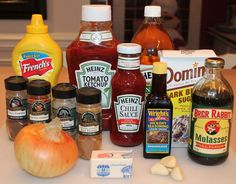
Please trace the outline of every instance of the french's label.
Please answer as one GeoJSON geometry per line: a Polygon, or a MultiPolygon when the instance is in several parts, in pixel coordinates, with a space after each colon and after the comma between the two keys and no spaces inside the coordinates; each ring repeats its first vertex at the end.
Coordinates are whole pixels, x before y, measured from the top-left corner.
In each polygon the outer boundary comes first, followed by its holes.
{"type": "Polygon", "coordinates": [[[19,62],[21,70],[21,75],[27,78],[34,76],[41,76],[46,75],[49,71],[53,70],[52,60],[53,59],[46,54],[41,52],[26,52],[22,54],[19,62]]]}
{"type": "Polygon", "coordinates": [[[111,31],[83,31],[80,36],[80,41],[85,42],[90,42],[96,44],[100,44],[100,43],[105,41],[109,41],[113,39],[111,31]]]}
{"type": "Polygon", "coordinates": [[[229,140],[230,126],[230,121],[232,117],[232,110],[228,109],[205,108],[195,107],[192,113],[192,121],[190,137],[189,144],[190,151],[200,156],[216,157],[225,155],[228,151],[229,140]]]}
{"type": "Polygon", "coordinates": [[[131,133],[138,132],[140,127],[140,123],[142,115],[142,111],[144,102],[142,101],[142,97],[138,95],[132,94],[125,94],[127,95],[123,95],[117,96],[117,101],[114,102],[114,105],[116,117],[116,121],[119,133],[120,132],[131,133]]]}
{"type": "Polygon", "coordinates": [[[111,105],[111,80],[113,76],[115,72],[116,71],[111,69],[111,64],[104,61],[98,60],[90,60],[92,61],[87,61],[80,64],[80,69],[75,71],[76,78],[78,87],[94,87],[100,89],[102,92],[102,108],[105,109],[110,109],[111,105]]]}
{"type": "Polygon", "coordinates": [[[155,153],[168,154],[170,151],[170,146],[171,136],[170,136],[172,120],[171,119],[172,114],[171,109],[155,109],[149,108],[146,110],[145,117],[145,128],[146,134],[145,139],[146,143],[145,152],[148,153],[155,153]]]}

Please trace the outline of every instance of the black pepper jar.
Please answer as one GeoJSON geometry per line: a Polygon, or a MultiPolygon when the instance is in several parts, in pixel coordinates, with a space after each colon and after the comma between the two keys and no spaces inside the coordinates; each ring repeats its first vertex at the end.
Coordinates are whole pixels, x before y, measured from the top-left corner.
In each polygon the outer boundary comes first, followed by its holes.
{"type": "Polygon", "coordinates": [[[27,85],[27,89],[28,99],[27,97],[29,119],[30,123],[47,123],[51,121],[51,96],[50,94],[51,90],[51,86],[50,82],[47,81],[42,79],[31,80],[27,85]]]}
{"type": "Polygon", "coordinates": [[[28,81],[27,79],[21,76],[13,76],[9,77],[4,80],[5,84],[6,94],[5,93],[6,99],[6,112],[7,116],[6,123],[9,139],[13,141],[18,132],[25,126],[27,125],[27,98],[26,85],[28,81]]]}
{"type": "Polygon", "coordinates": [[[53,118],[57,117],[59,118],[62,125],[62,129],[68,133],[71,137],[75,139],[77,131],[77,127],[76,108],[76,87],[69,83],[60,83],[58,84],[52,88],[52,94],[53,98],[52,105],[53,118]]]}

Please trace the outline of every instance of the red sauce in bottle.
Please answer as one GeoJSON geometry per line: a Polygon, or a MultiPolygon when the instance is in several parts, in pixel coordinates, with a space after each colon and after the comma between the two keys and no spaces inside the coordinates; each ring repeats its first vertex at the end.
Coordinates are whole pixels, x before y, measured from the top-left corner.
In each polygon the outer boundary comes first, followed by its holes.
{"type": "Polygon", "coordinates": [[[109,130],[111,122],[111,79],[115,72],[117,67],[117,61],[118,55],[116,50],[118,42],[112,33],[111,26],[111,9],[109,5],[83,5],[82,8],[82,20],[81,27],[79,35],[68,47],[66,51],[66,55],[69,74],[70,83],[77,85],[79,87],[94,87],[100,89],[102,92],[102,126],[103,130],[109,130]]]}
{"type": "Polygon", "coordinates": [[[119,44],[118,47],[119,56],[118,63],[117,71],[112,80],[112,107],[113,117],[111,129],[110,134],[111,141],[115,144],[122,146],[135,146],[141,144],[143,139],[143,125],[142,116],[145,94],[145,86],[146,84],[145,79],[140,71],[140,62],[139,58],[141,50],[141,46],[137,44],[127,43],[125,44],[119,44]]]}

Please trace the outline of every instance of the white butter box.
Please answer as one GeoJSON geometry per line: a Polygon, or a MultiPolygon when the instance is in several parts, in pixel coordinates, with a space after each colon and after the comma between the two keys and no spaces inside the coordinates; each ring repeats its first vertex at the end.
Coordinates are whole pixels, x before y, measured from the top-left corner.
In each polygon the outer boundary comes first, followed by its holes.
{"type": "Polygon", "coordinates": [[[90,174],[92,178],[130,178],[132,175],[132,163],[133,165],[132,151],[127,151],[107,150],[96,150],[92,152],[92,155],[90,161],[90,174]]]}

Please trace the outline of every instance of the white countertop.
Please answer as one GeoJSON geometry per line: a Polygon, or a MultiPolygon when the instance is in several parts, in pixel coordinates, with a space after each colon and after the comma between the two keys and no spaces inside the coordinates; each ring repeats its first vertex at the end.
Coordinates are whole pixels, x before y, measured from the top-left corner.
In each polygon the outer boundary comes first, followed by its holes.
{"type": "MultiPolygon", "coordinates": [[[[79,159],[75,167],[64,175],[59,177],[46,179],[39,178],[32,176],[21,169],[16,162],[14,155],[13,142],[9,141],[4,125],[0,129],[0,146],[1,150],[0,157],[1,162],[0,169],[0,173],[1,183],[8,184],[78,184],[87,184],[91,183],[96,184],[119,184],[123,183],[136,184],[172,184],[177,182],[169,177],[163,176],[151,175],[149,171],[150,167],[158,161],[157,159],[144,159],[142,155],[142,145],[136,147],[130,148],[119,147],[112,144],[110,141],[108,132],[103,133],[103,142],[102,149],[124,150],[128,150],[132,149],[134,151],[133,156],[133,176],[129,179],[96,179],[90,178],[90,161],[79,159]]],[[[218,166],[205,166],[195,163],[189,159],[186,148],[172,148],[172,155],[176,156],[179,164],[183,170],[185,175],[184,181],[177,183],[190,184],[233,184],[236,180],[236,154],[232,149],[230,152],[229,158],[222,164],[218,166]]]]}

